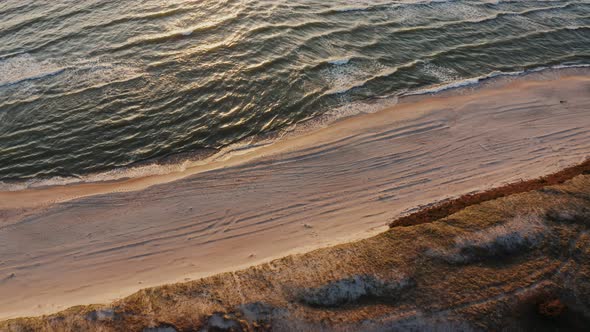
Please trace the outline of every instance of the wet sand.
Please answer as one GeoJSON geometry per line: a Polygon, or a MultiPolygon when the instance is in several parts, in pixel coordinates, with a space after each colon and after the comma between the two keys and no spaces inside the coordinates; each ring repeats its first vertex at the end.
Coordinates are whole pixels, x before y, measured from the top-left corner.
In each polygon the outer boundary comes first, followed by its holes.
{"type": "Polygon", "coordinates": [[[590,76],[585,72],[564,71],[540,74],[450,91],[435,96],[408,98],[398,105],[376,113],[346,119],[324,128],[224,160],[188,169],[184,172],[108,183],[86,184],[0,193],[0,318],[49,313],[77,304],[102,303],[146,287],[191,279],[248,266],[286,255],[371,236],[384,230],[389,221],[419,206],[521,179],[535,178],[582,161],[590,155],[590,76]]]}

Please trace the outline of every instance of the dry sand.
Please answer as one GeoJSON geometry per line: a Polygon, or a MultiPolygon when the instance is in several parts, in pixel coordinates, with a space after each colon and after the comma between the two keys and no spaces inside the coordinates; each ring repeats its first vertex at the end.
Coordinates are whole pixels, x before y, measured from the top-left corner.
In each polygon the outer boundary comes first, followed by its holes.
{"type": "Polygon", "coordinates": [[[590,155],[590,77],[587,72],[551,71],[522,78],[496,81],[478,89],[464,88],[429,97],[408,98],[398,105],[377,113],[346,119],[325,128],[222,161],[192,168],[185,172],[109,183],[87,184],[0,193],[0,319],[54,312],[72,305],[107,302],[145,287],[196,278],[255,264],[288,254],[371,236],[385,229],[389,221],[412,208],[520,179],[534,178],[582,161],[590,155]]]}

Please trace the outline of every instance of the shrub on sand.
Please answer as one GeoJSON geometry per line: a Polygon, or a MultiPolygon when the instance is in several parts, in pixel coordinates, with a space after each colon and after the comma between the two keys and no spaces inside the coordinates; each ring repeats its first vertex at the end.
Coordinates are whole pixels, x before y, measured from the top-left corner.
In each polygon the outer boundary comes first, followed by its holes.
{"type": "Polygon", "coordinates": [[[363,298],[377,298],[393,296],[400,291],[412,285],[410,278],[401,275],[393,280],[385,281],[372,275],[355,275],[348,278],[341,279],[327,284],[318,288],[310,288],[302,292],[301,299],[303,303],[313,306],[318,306],[329,307],[353,303],[358,301],[363,298]]]}
{"type": "Polygon", "coordinates": [[[454,240],[454,245],[451,249],[435,250],[431,249],[426,253],[431,256],[441,258],[452,263],[466,263],[509,255],[534,248],[541,244],[547,232],[547,228],[542,219],[536,214],[525,215],[517,216],[502,224],[475,232],[457,236],[454,240]]]}

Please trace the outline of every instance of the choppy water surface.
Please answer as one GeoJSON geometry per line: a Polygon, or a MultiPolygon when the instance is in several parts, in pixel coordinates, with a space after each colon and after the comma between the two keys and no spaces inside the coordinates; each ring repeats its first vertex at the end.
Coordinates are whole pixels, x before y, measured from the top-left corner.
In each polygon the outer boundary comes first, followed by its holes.
{"type": "Polygon", "coordinates": [[[513,72],[554,65],[581,65],[590,63],[590,1],[481,1],[287,0],[230,1],[140,0],[107,1],[103,0],[2,0],[0,4],[0,180],[7,183],[53,178],[73,178],[172,156],[179,160],[193,153],[220,148],[249,137],[277,130],[329,112],[363,112],[364,100],[399,95],[425,87],[503,72],[513,72]]]}

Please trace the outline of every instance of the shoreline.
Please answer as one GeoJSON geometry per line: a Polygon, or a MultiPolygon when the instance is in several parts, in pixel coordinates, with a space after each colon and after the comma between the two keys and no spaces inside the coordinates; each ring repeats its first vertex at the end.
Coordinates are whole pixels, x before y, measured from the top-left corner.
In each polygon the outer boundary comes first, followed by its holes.
{"type": "Polygon", "coordinates": [[[390,109],[340,120],[328,127],[230,158],[217,164],[198,167],[187,173],[109,183],[90,184],[0,193],[0,285],[0,319],[59,311],[73,305],[110,301],[146,287],[183,281],[254,265],[280,257],[369,237],[385,230],[388,222],[418,206],[484,190],[522,178],[536,178],[578,163],[587,158],[590,145],[590,115],[587,110],[590,105],[590,75],[549,72],[536,78],[493,81],[476,88],[450,90],[439,95],[409,98],[390,109]]]}
{"type": "Polygon", "coordinates": [[[412,102],[425,98],[447,95],[468,90],[479,89],[491,84],[502,84],[513,79],[525,80],[549,73],[555,73],[568,74],[576,71],[590,73],[590,64],[561,64],[549,66],[538,67],[512,72],[493,72],[488,75],[460,80],[421,88],[397,95],[373,98],[356,101],[321,115],[291,125],[286,128],[249,137],[218,149],[208,148],[203,148],[196,151],[173,154],[160,158],[139,161],[130,165],[94,173],[83,174],[74,176],[58,176],[46,178],[36,178],[16,180],[0,180],[0,192],[12,192],[87,184],[111,183],[150,177],[158,177],[178,173],[184,173],[188,170],[211,163],[229,158],[234,154],[255,153],[258,148],[274,144],[282,140],[304,135],[314,131],[323,129],[332,124],[345,119],[377,112],[394,107],[399,103],[412,102]]]}
{"type": "Polygon", "coordinates": [[[167,160],[153,162],[143,161],[134,166],[119,168],[99,173],[84,175],[80,178],[60,177],[40,180],[41,185],[34,185],[31,181],[0,182],[0,210],[8,208],[28,208],[54,204],[90,196],[126,191],[136,191],[145,189],[155,185],[177,181],[193,175],[226,167],[232,167],[255,160],[268,154],[279,154],[285,151],[284,146],[294,141],[293,148],[297,148],[297,140],[337,125],[342,121],[354,121],[354,119],[420,102],[424,99],[454,97],[475,92],[482,89],[505,86],[517,82],[552,80],[561,77],[590,75],[590,65],[561,65],[535,68],[519,72],[500,73],[429,87],[398,96],[387,98],[370,99],[362,105],[365,109],[370,106],[377,111],[356,111],[352,114],[333,115],[329,112],[316,118],[310,119],[279,132],[272,132],[260,137],[252,137],[214,151],[207,149],[194,153],[189,153],[192,157],[175,162],[169,161],[180,157],[172,154],[167,160]],[[14,192],[23,199],[9,201],[14,192]],[[124,172],[125,176],[111,175],[124,172]],[[152,169],[152,173],[146,173],[146,169],[152,169]],[[51,199],[43,199],[44,196],[51,196],[51,199]],[[195,159],[196,154],[204,156],[195,159]],[[90,181],[80,179],[86,176],[90,181]],[[281,146],[273,151],[275,145],[281,146]],[[264,139],[269,136],[276,138],[264,139]]]}

